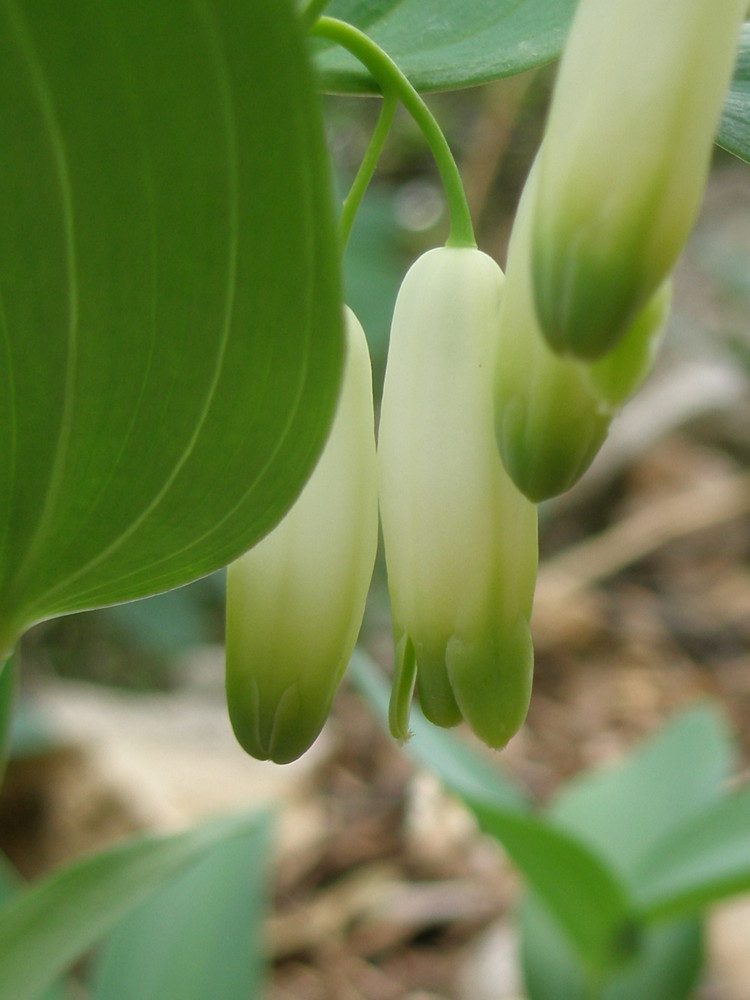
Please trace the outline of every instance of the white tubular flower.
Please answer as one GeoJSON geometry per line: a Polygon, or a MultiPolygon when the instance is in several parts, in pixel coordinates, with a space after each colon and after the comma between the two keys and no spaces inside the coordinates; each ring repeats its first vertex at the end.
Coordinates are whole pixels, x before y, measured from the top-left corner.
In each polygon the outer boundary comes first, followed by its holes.
{"type": "Polygon", "coordinates": [[[672,270],[696,217],[707,176],[715,133],[734,62],[739,30],[748,2],[741,0],[580,0],[560,65],[539,162],[539,188],[534,212],[532,257],[535,303],[545,336],[554,350],[593,359],[612,349],[672,270]]]}
{"type": "Polygon", "coordinates": [[[270,534],[227,569],[226,689],[229,714],[238,741],[253,757],[285,763],[297,758],[313,743],[323,725],[357,639],[374,564],[377,544],[377,472],[370,360],[364,333],[354,314],[346,310],[347,353],[341,393],[330,434],[318,463],[294,506],[270,534]]]}
{"type": "Polygon", "coordinates": [[[420,704],[428,719],[448,727],[464,718],[477,735],[491,747],[503,747],[524,721],[530,697],[533,657],[529,626],[537,562],[537,509],[518,492],[502,466],[493,435],[492,382],[498,314],[503,284],[503,273],[491,258],[472,248],[439,248],[420,257],[406,275],[395,305],[383,396],[378,445],[381,513],[397,651],[396,676],[391,706],[391,728],[400,739],[408,736],[408,709],[416,671],[420,704]]]}
{"type": "Polygon", "coordinates": [[[531,226],[538,176],[536,163],[528,178],[515,219],[509,247],[506,282],[501,304],[495,378],[495,420],[497,443],[506,468],[520,491],[537,503],[568,490],[586,470],[606,438],[611,421],[623,402],[636,390],[650,370],[665,324],[670,300],[668,284],[661,289],[610,353],[595,363],[558,355],[550,348],[541,331],[534,307],[531,270],[531,226]]]}

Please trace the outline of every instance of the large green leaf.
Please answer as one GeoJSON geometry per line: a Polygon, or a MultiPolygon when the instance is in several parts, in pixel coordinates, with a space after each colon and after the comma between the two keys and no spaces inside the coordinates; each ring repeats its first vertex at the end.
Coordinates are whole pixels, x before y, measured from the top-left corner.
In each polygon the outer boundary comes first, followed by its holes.
{"type": "Polygon", "coordinates": [[[337,254],[322,124],[303,45],[289,1],[177,0],[59,0],[3,0],[0,9],[0,375],[0,653],[32,622],[51,615],[142,596],[198,577],[233,559],[274,525],[297,494],[321,447],[335,404],[343,351],[337,254]]]}
{"type": "Polygon", "coordinates": [[[590,772],[568,783],[550,809],[556,822],[602,854],[627,881],[653,845],[720,797],[723,784],[730,775],[733,762],[733,747],[721,716],[712,707],[704,706],[683,713],[617,767],[590,772]]]}
{"type": "Polygon", "coordinates": [[[262,824],[247,837],[216,845],[205,858],[178,879],[151,895],[145,904],[129,914],[110,937],[96,965],[93,980],[92,1000],[163,1000],[170,997],[185,1000],[249,1000],[259,996],[263,969],[261,923],[265,911],[268,846],[268,829],[262,824]]]}
{"type": "Polygon", "coordinates": [[[532,894],[524,903],[520,918],[521,940],[521,957],[528,1000],[588,1000],[594,995],[601,1000],[686,1000],[694,989],[702,968],[704,948],[703,929],[700,921],[693,918],[642,929],[633,959],[605,978],[598,981],[598,990],[592,990],[591,973],[583,966],[578,955],[570,946],[540,900],[532,894]]]}
{"type": "Polygon", "coordinates": [[[744,160],[750,163],[750,24],[745,24],[741,30],[739,51],[734,78],[725,102],[717,140],[718,144],[744,160]]]}
{"type": "Polygon", "coordinates": [[[32,886],[15,896],[0,909],[0,1000],[34,1000],[78,957],[107,934],[129,910],[146,900],[150,894],[216,850],[234,850],[228,846],[240,841],[248,851],[257,848],[258,831],[269,821],[264,814],[220,820],[171,837],[164,838],[146,837],[132,840],[92,856],[32,886]]]}
{"type": "Polygon", "coordinates": [[[476,799],[467,799],[467,803],[476,815],[482,829],[499,840],[511,858],[575,947],[581,959],[600,970],[616,967],[632,956],[637,946],[629,900],[625,889],[610,866],[581,841],[537,817],[519,815],[476,799]]]}
{"type": "Polygon", "coordinates": [[[634,889],[634,899],[643,919],[663,919],[699,912],[710,904],[734,894],[750,890],[750,787],[746,786],[711,805],[689,821],[661,839],[643,858],[636,871],[637,884],[634,889]]]}
{"type": "MultiPolygon", "coordinates": [[[[682,714],[618,766],[586,774],[567,785],[550,808],[555,821],[603,856],[627,883],[635,883],[638,864],[660,839],[680,828],[718,798],[732,765],[732,746],[721,716],[712,707],[702,706],[682,714]]],[[[683,1000],[693,989],[702,964],[702,921],[692,917],[655,927],[643,926],[638,930],[636,951],[631,961],[602,982],[601,1000],[627,1000],[631,997],[657,997],[661,1000],[683,1000]]],[[[521,922],[522,950],[526,984],[531,1000],[587,1000],[589,970],[566,940],[561,924],[553,918],[536,893],[531,893],[523,905],[521,922]]]]}
{"type": "MultiPolygon", "coordinates": [[[[507,76],[554,59],[559,55],[577,0],[495,0],[491,3],[474,0],[334,0],[326,9],[326,14],[346,21],[365,31],[392,57],[419,91],[460,88],[507,76]]],[[[324,48],[316,55],[324,86],[331,92],[377,93],[378,89],[371,77],[350,55],[336,48],[324,48]]]]}

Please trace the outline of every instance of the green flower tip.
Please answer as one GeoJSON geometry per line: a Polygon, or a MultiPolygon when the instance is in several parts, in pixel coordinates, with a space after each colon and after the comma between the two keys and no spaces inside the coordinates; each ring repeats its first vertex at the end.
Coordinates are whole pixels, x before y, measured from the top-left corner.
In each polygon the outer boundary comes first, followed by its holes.
{"type": "Polygon", "coordinates": [[[520,491],[533,502],[539,503],[560,495],[570,489],[585,473],[607,437],[610,423],[609,414],[597,411],[596,402],[582,408],[566,408],[563,401],[546,426],[540,426],[535,414],[529,411],[534,402],[518,396],[498,409],[497,437],[499,450],[509,474],[520,491]]]}
{"type": "Polygon", "coordinates": [[[570,249],[573,241],[564,236],[554,241],[539,240],[534,246],[532,257],[532,273],[535,307],[541,330],[551,348],[557,353],[591,361],[602,357],[615,348],[640,306],[642,287],[636,266],[626,260],[621,251],[613,258],[593,253],[586,258],[570,249]]]}
{"type": "Polygon", "coordinates": [[[536,504],[568,490],[583,474],[606,437],[611,415],[587,381],[584,363],[555,354],[542,335],[534,307],[531,277],[531,224],[539,170],[535,163],[526,183],[512,231],[508,256],[508,270],[498,321],[498,340],[494,387],[494,415],[497,446],[507,471],[520,491],[536,504]]]}
{"type": "Polygon", "coordinates": [[[640,386],[651,371],[666,328],[671,305],[672,289],[671,279],[667,279],[630,326],[615,348],[599,360],[587,366],[586,373],[593,389],[604,405],[614,411],[625,403],[640,386]]]}
{"type": "Polygon", "coordinates": [[[447,667],[456,699],[463,716],[475,734],[490,748],[502,749],[519,730],[527,715],[531,694],[533,671],[533,647],[529,624],[524,616],[520,615],[511,627],[499,633],[495,630],[467,641],[453,635],[447,647],[447,667]]]}
{"type": "MultiPolygon", "coordinates": [[[[465,640],[456,634],[451,636],[440,655],[413,654],[412,683],[408,687],[402,683],[397,670],[391,697],[389,717],[392,734],[402,743],[409,739],[408,719],[414,685],[413,677],[416,673],[420,708],[427,719],[439,727],[450,728],[464,720],[479,739],[492,749],[503,749],[521,727],[528,711],[533,677],[533,646],[528,621],[520,614],[514,626],[506,630],[498,629],[496,622],[488,622],[486,629],[465,640]]],[[[403,642],[397,649],[397,664],[403,647],[403,642]]],[[[414,650],[410,639],[404,641],[414,650]]]]}
{"type": "Polygon", "coordinates": [[[416,677],[416,663],[413,645],[407,635],[403,635],[395,644],[394,674],[389,705],[388,721],[391,735],[402,745],[408,742],[413,735],[409,728],[409,718],[416,677]]]}
{"type": "Polygon", "coordinates": [[[495,374],[495,431],[498,448],[507,470],[517,487],[531,500],[538,503],[567,491],[583,475],[605,440],[613,416],[650,370],[669,310],[669,282],[665,284],[632,323],[613,350],[596,362],[589,362],[554,352],[542,333],[533,301],[531,252],[533,215],[538,190],[539,170],[535,162],[521,198],[509,245],[507,276],[500,309],[497,358],[495,374]]]}

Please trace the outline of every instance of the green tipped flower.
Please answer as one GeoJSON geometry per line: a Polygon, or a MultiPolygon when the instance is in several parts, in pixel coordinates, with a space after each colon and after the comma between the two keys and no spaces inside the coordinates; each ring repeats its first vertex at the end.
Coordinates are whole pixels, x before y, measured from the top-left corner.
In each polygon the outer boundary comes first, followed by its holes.
{"type": "Polygon", "coordinates": [[[672,282],[668,277],[644,308],[638,315],[614,349],[596,361],[584,365],[589,384],[604,408],[608,408],[613,417],[618,410],[637,390],[651,371],[662,341],[670,311],[672,295],[672,282]]]}
{"type": "Polygon", "coordinates": [[[538,192],[534,212],[532,256],[535,303],[544,333],[554,350],[593,359],[612,349],[670,273],[692,227],[704,189],[717,124],[733,66],[739,29],[747,6],[746,0],[580,0],[561,62],[540,157],[538,192]]]}
{"type": "Polygon", "coordinates": [[[505,466],[518,488],[536,503],[568,490],[582,476],[606,438],[611,421],[621,405],[638,387],[649,371],[667,319],[670,298],[668,282],[660,289],[613,350],[598,362],[587,362],[557,355],[543,337],[534,309],[531,272],[531,226],[538,171],[535,164],[524,189],[511,235],[505,288],[500,309],[499,332],[495,378],[495,425],[497,441],[505,466]]]}
{"type": "Polygon", "coordinates": [[[228,568],[227,585],[226,685],[229,716],[238,741],[253,757],[285,763],[297,758],[313,743],[324,723],[358,636],[374,563],[377,544],[377,477],[370,361],[364,334],[352,312],[346,311],[347,355],[340,399],[327,443],[317,465],[296,503],[273,531],[228,568]]]}
{"type": "Polygon", "coordinates": [[[501,463],[493,437],[492,376],[503,274],[491,258],[472,248],[440,248],[421,256],[406,275],[395,305],[379,428],[379,463],[381,514],[397,649],[396,675],[391,704],[391,728],[400,739],[408,736],[408,713],[415,673],[421,707],[429,720],[448,727],[464,719],[487,745],[502,748],[524,722],[530,696],[533,656],[529,626],[537,562],[537,510],[513,485],[501,463]]]}

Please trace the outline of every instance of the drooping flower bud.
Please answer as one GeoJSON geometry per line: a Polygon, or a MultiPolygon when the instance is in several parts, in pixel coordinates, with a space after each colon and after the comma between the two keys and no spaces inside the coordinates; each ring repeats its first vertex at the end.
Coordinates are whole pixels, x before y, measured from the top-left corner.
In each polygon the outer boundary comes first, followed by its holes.
{"type": "Polygon", "coordinates": [[[532,259],[535,303],[543,331],[554,350],[593,359],[612,349],[670,273],[692,227],[704,189],[717,124],[733,66],[739,29],[747,6],[746,0],[580,0],[560,65],[539,162],[539,186],[534,213],[532,259]]]}
{"type": "Polygon", "coordinates": [[[594,363],[555,354],[542,334],[533,304],[531,269],[531,225],[539,171],[536,163],[528,178],[515,219],[509,247],[506,282],[500,312],[495,385],[495,422],[497,443],[506,468],[519,489],[536,503],[557,495],[570,488],[587,469],[607,436],[610,423],[622,403],[636,390],[649,371],[666,321],[670,300],[668,283],[660,290],[610,353],[594,363]]]}
{"type": "Polygon", "coordinates": [[[583,363],[588,380],[602,407],[608,408],[612,416],[637,390],[651,371],[662,341],[670,311],[672,295],[672,282],[668,277],[636,318],[614,349],[594,362],[583,363]]]}
{"type": "Polygon", "coordinates": [[[320,459],[297,501],[274,530],[227,569],[226,689],[230,719],[239,743],[254,757],[284,763],[296,759],[312,744],[323,726],[358,636],[374,563],[377,544],[377,476],[370,360],[364,334],[354,314],[346,310],[347,352],[340,399],[328,439],[320,459]]]}
{"type": "Polygon", "coordinates": [[[472,248],[439,248],[420,257],[406,275],[395,304],[382,404],[378,443],[381,513],[397,653],[397,667],[391,707],[391,726],[395,735],[405,739],[415,670],[420,703],[425,715],[438,725],[451,726],[463,718],[483,741],[493,747],[503,747],[524,721],[530,696],[533,656],[529,625],[537,562],[537,509],[515,489],[499,458],[493,435],[492,380],[498,315],[504,275],[491,258],[472,248]]]}

